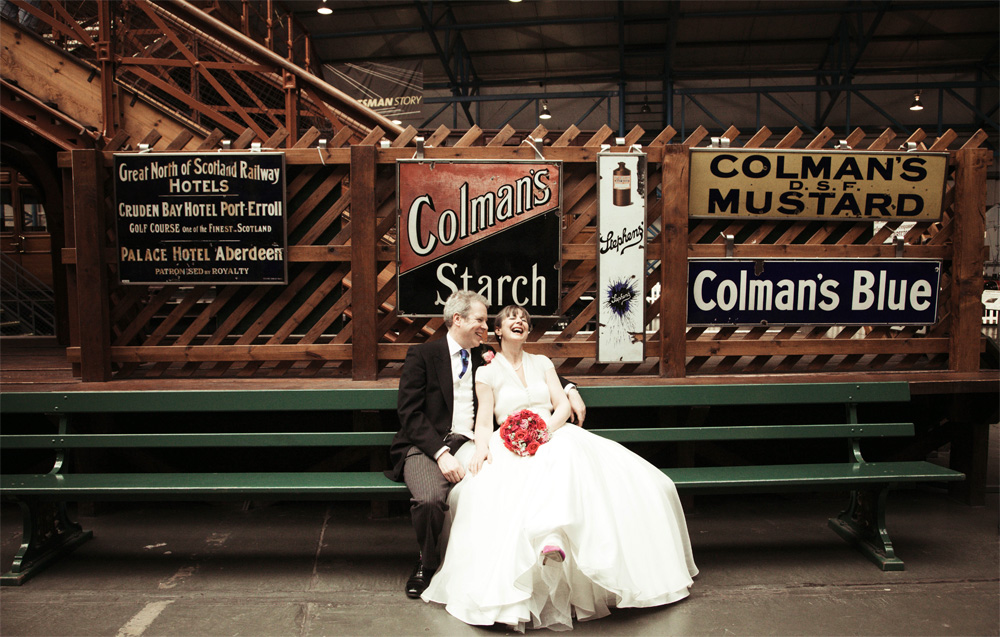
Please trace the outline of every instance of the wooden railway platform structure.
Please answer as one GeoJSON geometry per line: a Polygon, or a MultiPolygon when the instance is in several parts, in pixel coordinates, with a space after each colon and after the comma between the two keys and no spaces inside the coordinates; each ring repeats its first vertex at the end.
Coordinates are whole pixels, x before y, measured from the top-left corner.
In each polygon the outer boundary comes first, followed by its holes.
{"type": "MultiPolygon", "coordinates": [[[[183,2],[166,5],[136,0],[126,16],[103,14],[105,3],[72,3],[94,13],[87,21],[67,13],[71,3],[52,2],[40,8],[16,1],[46,25],[46,39],[4,20],[4,113],[59,145],[60,219],[54,271],[64,274],[65,357],[72,375],[46,379],[5,372],[3,391],[132,391],[203,388],[394,387],[408,346],[444,335],[442,319],[400,316],[396,310],[396,162],[417,154],[419,131],[399,128],[335,91],[308,72],[308,40],[289,23],[284,39],[272,34],[264,44],[183,2]],[[254,146],[283,151],[287,168],[289,277],[286,285],[121,285],[118,280],[112,182],[113,155],[120,152],[241,151],[254,146]],[[38,69],[65,68],[58,80],[38,69]],[[186,82],[179,82],[177,68],[187,69],[186,82]],[[153,47],[149,29],[159,30],[153,47]],[[205,103],[208,92],[221,102],[205,103]]],[[[561,373],[588,385],[717,385],[795,382],[906,381],[924,417],[912,455],[951,443],[952,465],[969,477],[959,488],[970,502],[981,502],[988,426],[996,417],[998,386],[995,345],[981,335],[986,170],[992,160],[982,132],[963,140],[950,130],[934,138],[921,129],[902,139],[893,130],[854,130],[845,141],[848,148],[880,152],[909,147],[949,153],[943,218],[913,223],[892,242],[902,222],[892,220],[873,232],[872,221],[696,220],[688,218],[687,196],[692,149],[707,145],[713,135],[701,127],[682,140],[671,126],[652,134],[636,126],[619,140],[613,130],[451,130],[442,126],[419,141],[425,159],[532,160],[538,151],[524,139],[544,139],[544,158],[564,162],[560,317],[538,319],[527,349],[551,357],[561,373]],[[931,258],[943,261],[937,323],[929,327],[801,325],[705,328],[686,324],[688,258],[931,258]],[[596,361],[597,155],[604,145],[626,149],[644,138],[648,163],[647,226],[657,231],[646,243],[644,363],[606,364],[596,361]]],[[[797,127],[778,138],[766,126],[754,131],[726,130],[721,136],[744,148],[828,150],[836,135],[828,128],[809,139],[797,127]]]]}

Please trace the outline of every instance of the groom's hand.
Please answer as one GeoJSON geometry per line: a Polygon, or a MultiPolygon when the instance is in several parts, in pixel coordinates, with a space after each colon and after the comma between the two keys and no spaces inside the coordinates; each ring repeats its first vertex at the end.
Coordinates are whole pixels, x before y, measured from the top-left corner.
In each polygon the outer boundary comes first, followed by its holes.
{"type": "Polygon", "coordinates": [[[457,483],[462,480],[465,474],[465,469],[450,452],[447,451],[438,458],[437,463],[442,473],[447,480],[452,483],[457,483]]]}

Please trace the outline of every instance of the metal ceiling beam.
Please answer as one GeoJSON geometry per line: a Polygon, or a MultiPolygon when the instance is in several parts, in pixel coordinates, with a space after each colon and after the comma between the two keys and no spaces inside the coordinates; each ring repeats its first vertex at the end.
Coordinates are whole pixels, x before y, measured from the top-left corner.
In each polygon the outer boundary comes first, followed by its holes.
{"type": "Polygon", "coordinates": [[[425,97],[424,102],[429,104],[438,103],[465,103],[522,100],[538,100],[572,98],[609,97],[619,97],[619,91],[606,91],[565,91],[556,93],[550,92],[538,92],[496,95],[482,95],[425,97]]]}
{"type": "MultiPolygon", "coordinates": [[[[861,38],[857,41],[855,51],[849,62],[839,69],[835,78],[837,84],[850,84],[854,75],[854,71],[887,10],[890,3],[887,1],[880,3],[879,9],[861,38]]],[[[838,30],[840,36],[838,44],[841,51],[845,54],[849,53],[853,39],[851,35],[852,31],[850,27],[848,14],[843,14],[838,30]]],[[[816,127],[821,129],[834,108],[840,95],[840,91],[831,91],[829,95],[829,102],[824,112],[817,118],[816,127]]],[[[855,17],[858,21],[857,32],[862,34],[864,17],[860,10],[855,17]]],[[[819,100],[817,100],[816,108],[819,108],[819,100]]]]}
{"type": "MultiPolygon", "coordinates": [[[[414,4],[420,16],[432,45],[437,53],[444,69],[447,74],[452,85],[452,92],[457,95],[467,94],[468,90],[467,85],[459,80],[451,67],[451,61],[438,39],[435,26],[419,0],[414,0],[414,4]]],[[[462,105],[470,126],[476,123],[468,104],[463,102],[462,105]]]]}
{"type": "MultiPolygon", "coordinates": [[[[980,119],[980,123],[989,125],[998,130],[1000,130],[1000,125],[996,122],[990,119],[988,115],[984,113],[978,108],[957,93],[951,88],[944,88],[943,91],[946,92],[961,104],[965,106],[980,119]]],[[[996,112],[996,107],[994,107],[993,112],[996,112]]]]}
{"type": "Polygon", "coordinates": [[[779,93],[798,93],[836,91],[847,91],[892,90],[911,91],[916,88],[925,89],[969,88],[992,87],[997,86],[993,82],[969,80],[952,82],[914,82],[910,81],[902,82],[889,82],[865,84],[842,84],[825,86],[789,85],[748,87],[683,87],[676,90],[676,94],[721,94],[764,93],[770,92],[779,93]]]}
{"type": "MultiPolygon", "coordinates": [[[[791,46],[818,45],[816,38],[797,38],[778,38],[743,40],[719,40],[692,42],[676,42],[675,47],[685,50],[739,48],[752,47],[785,48],[791,46]]],[[[962,42],[972,39],[996,40],[997,32],[975,32],[947,33],[907,36],[901,35],[877,36],[870,38],[870,43],[925,42],[962,42]]],[[[633,44],[626,44],[625,55],[629,57],[661,57],[656,51],[665,43],[661,41],[633,44]]],[[[561,46],[556,50],[561,53],[581,53],[618,50],[618,44],[561,46]]],[[[478,49],[473,53],[477,57],[505,57],[532,54],[523,48],[509,49],[478,49]]],[[[431,53],[366,56],[365,61],[385,61],[398,60],[431,59],[435,56],[431,53]]],[[[380,32],[353,32],[344,37],[367,37],[402,34],[394,31],[390,33],[380,32]]],[[[325,63],[340,63],[357,60],[357,56],[323,58],[325,63]]],[[[424,31],[424,27],[413,27],[404,33],[420,33],[424,31]]],[[[325,35],[312,36],[314,40],[325,39],[325,35]]]]}
{"type": "Polygon", "coordinates": [[[626,37],[624,12],[625,14],[625,5],[624,0],[618,0],[617,7],[618,54],[619,92],[618,135],[625,136],[625,101],[626,80],[625,49],[626,37]]]}
{"type": "MultiPolygon", "coordinates": [[[[679,12],[678,19],[693,18],[736,19],[759,17],[803,16],[853,14],[859,11],[872,12],[878,9],[852,3],[848,6],[832,7],[814,7],[798,5],[793,8],[784,9],[701,11],[679,12]]],[[[528,28],[550,26],[597,24],[613,24],[619,21],[618,13],[610,15],[570,17],[559,17],[456,24],[456,30],[471,30],[528,28]]],[[[925,2],[910,2],[890,5],[888,10],[894,12],[905,12],[929,10],[940,11],[952,11],[979,8],[989,8],[994,5],[991,1],[956,1],[944,3],[939,1],[925,2]]],[[[376,35],[391,35],[417,32],[421,29],[408,26],[399,26],[360,32],[318,33],[312,35],[312,39],[329,39],[376,35]]],[[[624,16],[625,25],[646,25],[669,21],[669,14],[644,14],[624,16]]],[[[413,5],[380,5],[376,3],[364,11],[368,13],[382,9],[408,9],[413,5]]],[[[295,16],[315,16],[313,11],[294,11],[295,16]]],[[[433,2],[414,0],[414,4],[432,6],[433,2]]],[[[443,2],[446,7],[453,3],[443,2]]]]}
{"type": "MultiPolygon", "coordinates": [[[[552,76],[537,75],[503,80],[483,80],[475,84],[475,88],[499,88],[517,86],[525,86],[542,83],[559,84],[575,83],[582,84],[617,83],[619,78],[616,72],[609,71],[600,73],[552,76]]],[[[804,73],[796,72],[770,73],[764,72],[744,74],[733,72],[698,72],[673,70],[673,80],[693,82],[734,79],[809,79],[818,77],[814,71],[804,73]]],[[[980,67],[928,66],[898,68],[882,68],[866,70],[856,70],[855,77],[895,75],[910,75],[919,74],[929,76],[941,73],[977,73],[983,70],[980,67]]],[[[628,74],[626,82],[658,81],[662,77],[655,73],[628,74]]],[[[425,82],[424,87],[428,90],[451,89],[450,83],[432,82],[425,82]]],[[[816,86],[812,85],[804,85],[808,91],[829,91],[833,85],[816,86]]],[[[908,82],[915,87],[919,83],[914,80],[908,82]]],[[[832,74],[832,71],[823,71],[824,76],[832,74]]],[[[989,87],[990,83],[983,81],[983,87],[989,87]]],[[[995,70],[1000,67],[990,67],[995,70]]]]}
{"type": "Polygon", "coordinates": [[[663,49],[663,62],[661,72],[661,96],[666,106],[664,110],[661,123],[664,127],[673,124],[673,96],[676,73],[674,67],[674,57],[677,46],[677,38],[679,23],[679,3],[673,1],[670,5],[669,14],[670,20],[668,24],[663,49]]]}

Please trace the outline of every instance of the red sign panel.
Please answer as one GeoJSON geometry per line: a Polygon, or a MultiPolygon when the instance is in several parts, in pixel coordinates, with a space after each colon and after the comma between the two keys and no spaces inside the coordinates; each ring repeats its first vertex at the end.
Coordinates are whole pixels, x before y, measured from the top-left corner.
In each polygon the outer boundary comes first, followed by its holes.
{"type": "Polygon", "coordinates": [[[560,288],[561,162],[537,161],[486,162],[465,161],[402,160],[398,162],[398,278],[397,311],[404,315],[437,315],[449,294],[462,288],[483,294],[493,307],[516,303],[526,306],[533,314],[551,316],[558,313],[560,288]]]}
{"type": "Polygon", "coordinates": [[[560,202],[561,164],[554,163],[512,162],[508,163],[439,162],[398,162],[398,192],[400,212],[399,233],[399,270],[401,274],[437,259],[516,224],[557,209],[560,202]]]}

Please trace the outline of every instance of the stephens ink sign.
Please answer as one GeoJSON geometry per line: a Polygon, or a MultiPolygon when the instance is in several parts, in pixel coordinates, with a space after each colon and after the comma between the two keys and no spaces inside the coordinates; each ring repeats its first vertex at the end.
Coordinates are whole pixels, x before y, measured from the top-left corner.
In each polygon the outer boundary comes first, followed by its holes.
{"type": "Polygon", "coordinates": [[[406,315],[439,316],[446,299],[452,292],[464,289],[482,293],[496,309],[513,302],[525,306],[533,315],[558,315],[560,297],[562,162],[530,161],[492,162],[460,161],[401,160],[397,163],[399,221],[397,230],[398,264],[397,312],[406,315]]]}
{"type": "Polygon", "coordinates": [[[930,325],[936,322],[941,269],[941,261],[914,259],[824,259],[807,260],[785,259],[753,260],[729,259],[720,260],[690,259],[688,281],[687,322],[691,325],[811,325],[930,325]]]}
{"type": "Polygon", "coordinates": [[[123,284],[189,284],[194,283],[249,284],[285,283],[287,279],[287,252],[284,153],[132,153],[115,155],[115,207],[119,277],[123,284]]]}
{"type": "Polygon", "coordinates": [[[937,220],[941,219],[948,159],[948,153],[912,153],[701,148],[692,150],[689,207],[689,217],[710,219],[739,217],[743,218],[893,221],[937,220]]]}
{"type": "Polygon", "coordinates": [[[646,215],[646,186],[647,170],[646,155],[638,152],[603,152],[598,154],[598,291],[599,297],[597,362],[602,363],[641,363],[644,359],[644,295],[646,215]]]}

